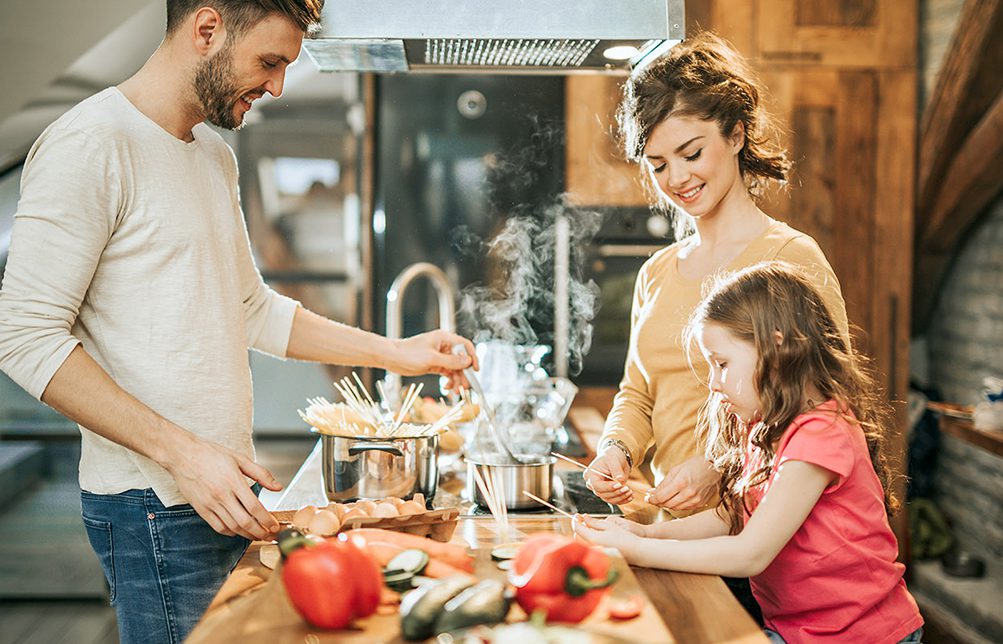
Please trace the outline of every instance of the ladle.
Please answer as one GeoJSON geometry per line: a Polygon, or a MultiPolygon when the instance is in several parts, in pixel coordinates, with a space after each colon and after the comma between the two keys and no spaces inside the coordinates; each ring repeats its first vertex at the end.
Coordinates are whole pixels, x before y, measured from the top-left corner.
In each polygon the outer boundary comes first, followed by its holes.
{"type": "MultiPolygon", "coordinates": [[[[493,439],[496,444],[501,448],[511,463],[526,463],[512,452],[508,438],[507,432],[503,432],[496,422],[493,411],[489,405],[479,380],[471,367],[464,369],[464,374],[474,392],[478,397],[493,439]]],[[[453,347],[453,354],[458,355],[469,355],[464,345],[458,344],[453,347]]]]}

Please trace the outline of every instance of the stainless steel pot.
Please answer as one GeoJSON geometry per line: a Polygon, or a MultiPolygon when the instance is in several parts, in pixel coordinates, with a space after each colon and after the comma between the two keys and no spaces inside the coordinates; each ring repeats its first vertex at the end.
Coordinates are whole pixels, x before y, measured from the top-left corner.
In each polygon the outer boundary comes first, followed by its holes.
{"type": "Polygon", "coordinates": [[[322,476],[326,496],[331,501],[342,502],[361,499],[380,499],[391,496],[407,499],[420,491],[428,501],[435,496],[438,480],[438,435],[415,437],[399,437],[391,439],[377,439],[366,437],[348,437],[319,434],[322,442],[322,476]]]}
{"type": "Polygon", "coordinates": [[[484,463],[467,458],[467,495],[478,505],[484,508],[489,507],[476,484],[473,471],[475,467],[485,481],[493,475],[500,485],[506,507],[511,510],[519,510],[540,507],[540,504],[523,494],[526,491],[544,500],[551,500],[553,489],[553,470],[556,459],[550,456],[546,456],[527,463],[484,463]]]}

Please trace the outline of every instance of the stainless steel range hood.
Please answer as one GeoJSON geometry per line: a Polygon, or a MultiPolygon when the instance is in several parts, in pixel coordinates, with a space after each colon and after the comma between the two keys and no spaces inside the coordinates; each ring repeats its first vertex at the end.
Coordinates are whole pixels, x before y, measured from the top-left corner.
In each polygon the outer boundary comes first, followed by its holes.
{"type": "Polygon", "coordinates": [[[304,42],[305,49],[321,71],[515,73],[556,74],[627,71],[681,41],[684,35],[684,0],[326,0],[320,33],[304,42]]]}

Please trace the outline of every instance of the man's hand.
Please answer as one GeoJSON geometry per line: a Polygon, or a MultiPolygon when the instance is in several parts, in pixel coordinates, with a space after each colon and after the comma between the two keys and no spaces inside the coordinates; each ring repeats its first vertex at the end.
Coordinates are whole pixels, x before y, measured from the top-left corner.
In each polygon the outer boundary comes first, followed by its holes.
{"type": "Polygon", "coordinates": [[[608,503],[615,505],[623,505],[633,500],[633,492],[626,483],[630,473],[630,468],[625,454],[618,447],[608,447],[601,455],[597,456],[583,473],[586,484],[595,494],[608,503]]]}
{"type": "Polygon", "coordinates": [[[684,511],[704,508],[711,502],[718,491],[719,473],[715,471],[702,455],[697,455],[672,468],[658,485],[645,499],[649,503],[669,510],[684,511]]]}
{"type": "Polygon", "coordinates": [[[449,389],[469,386],[462,370],[469,367],[478,368],[476,354],[473,344],[467,339],[456,334],[441,330],[429,332],[395,341],[395,351],[388,361],[386,368],[403,376],[410,376],[434,373],[444,376],[450,380],[449,389]],[[452,348],[459,343],[466,348],[466,355],[453,353],[452,348]]]}
{"type": "Polygon", "coordinates": [[[268,470],[245,457],[216,443],[186,433],[185,438],[171,450],[171,455],[165,466],[176,481],[181,492],[199,515],[218,533],[228,536],[239,535],[252,540],[271,539],[273,534],[279,530],[279,523],[264,507],[248,485],[245,476],[253,479],[269,490],[277,491],[283,488],[268,470]]]}

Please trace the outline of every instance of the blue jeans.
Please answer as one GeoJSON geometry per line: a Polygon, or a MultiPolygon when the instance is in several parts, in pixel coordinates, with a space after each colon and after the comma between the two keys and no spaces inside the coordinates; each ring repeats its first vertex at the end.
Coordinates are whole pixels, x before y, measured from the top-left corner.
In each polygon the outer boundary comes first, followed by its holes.
{"type": "MultiPolygon", "coordinates": [[[[900,640],[899,644],[921,644],[921,640],[923,632],[923,628],[920,628],[900,640]]],[[[786,644],[785,640],[777,633],[767,628],[763,630],[772,644],[786,644]]]]}
{"type": "Polygon", "coordinates": [[[241,536],[227,537],[215,532],[189,505],[164,506],[151,489],[136,489],[113,495],[101,495],[81,491],[82,516],[90,542],[100,561],[110,589],[110,602],[116,611],[121,644],[148,643],[180,644],[192,630],[231,571],[247,549],[249,542],[241,536]]]}

